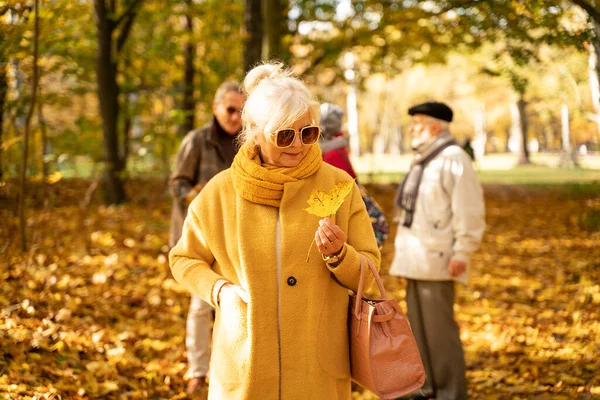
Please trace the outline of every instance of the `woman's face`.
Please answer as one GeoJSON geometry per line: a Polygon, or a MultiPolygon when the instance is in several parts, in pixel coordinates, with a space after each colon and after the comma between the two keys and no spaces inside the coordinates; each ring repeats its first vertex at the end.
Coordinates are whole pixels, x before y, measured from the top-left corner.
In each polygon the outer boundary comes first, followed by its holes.
{"type": "Polygon", "coordinates": [[[276,132],[267,132],[261,137],[260,150],[262,160],[267,164],[284,167],[294,167],[298,165],[306,155],[312,145],[304,145],[301,140],[300,135],[300,129],[306,126],[313,125],[310,115],[307,113],[295,122],[292,126],[280,127],[277,129],[290,128],[294,129],[297,133],[291,146],[286,148],[280,148],[275,145],[275,136],[276,132]]]}

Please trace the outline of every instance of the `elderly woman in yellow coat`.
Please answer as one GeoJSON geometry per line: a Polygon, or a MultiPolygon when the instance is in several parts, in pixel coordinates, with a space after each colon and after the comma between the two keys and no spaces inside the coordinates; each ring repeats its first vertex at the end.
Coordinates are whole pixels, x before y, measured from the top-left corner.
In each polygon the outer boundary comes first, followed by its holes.
{"type": "MultiPolygon", "coordinates": [[[[231,167],[214,177],[190,206],[181,238],[170,254],[170,266],[177,281],[216,308],[210,369],[209,399],[239,399],[282,400],[303,399],[331,400],[351,398],[351,385],[347,325],[348,289],[355,291],[359,282],[360,256],[367,256],[378,269],[380,262],[380,255],[363,200],[356,185],[333,216],[322,219],[306,212],[308,199],[315,190],[328,192],[337,184],[351,180],[348,174],[323,162],[318,143],[319,104],[301,81],[295,78],[279,64],[265,64],[250,70],[243,83],[248,96],[243,112],[242,146],[231,167]]],[[[372,285],[373,275],[366,273],[366,285],[372,285]]]]}

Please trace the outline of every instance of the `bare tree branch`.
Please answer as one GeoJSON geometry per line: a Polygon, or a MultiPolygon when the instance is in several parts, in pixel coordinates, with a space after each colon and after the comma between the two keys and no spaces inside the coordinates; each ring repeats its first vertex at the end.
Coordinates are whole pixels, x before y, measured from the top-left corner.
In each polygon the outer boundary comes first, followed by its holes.
{"type": "Polygon", "coordinates": [[[130,31],[133,25],[133,22],[136,14],[134,13],[132,14],[131,14],[122,27],[118,35],[116,43],[116,53],[120,53],[128,37],[130,31]]]}
{"type": "Polygon", "coordinates": [[[0,8],[0,16],[1,16],[5,15],[8,11],[12,11],[17,13],[19,16],[23,16],[26,12],[30,12],[33,10],[32,6],[21,6],[18,10],[13,7],[6,5],[4,7],[0,8]]]}
{"type": "Polygon", "coordinates": [[[135,14],[136,9],[138,6],[142,1],[143,0],[134,0],[118,19],[116,21],[116,27],[120,24],[125,20],[131,17],[135,14]]]}

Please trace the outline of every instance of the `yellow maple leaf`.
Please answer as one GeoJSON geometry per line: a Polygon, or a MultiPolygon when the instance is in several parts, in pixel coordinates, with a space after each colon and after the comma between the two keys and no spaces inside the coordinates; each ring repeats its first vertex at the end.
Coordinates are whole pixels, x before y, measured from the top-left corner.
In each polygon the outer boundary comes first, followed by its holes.
{"type": "Polygon", "coordinates": [[[337,184],[328,192],[317,190],[313,190],[307,202],[310,207],[303,209],[310,214],[318,216],[322,218],[334,215],[352,189],[355,182],[351,180],[349,181],[344,181],[337,184]]]}

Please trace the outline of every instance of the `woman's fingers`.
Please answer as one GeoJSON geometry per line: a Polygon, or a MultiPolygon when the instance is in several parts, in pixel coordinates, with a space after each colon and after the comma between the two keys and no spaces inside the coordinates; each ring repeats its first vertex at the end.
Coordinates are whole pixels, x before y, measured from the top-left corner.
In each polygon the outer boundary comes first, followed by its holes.
{"type": "Polygon", "coordinates": [[[319,226],[315,234],[315,243],[320,252],[325,255],[331,255],[340,251],[346,240],[346,237],[343,231],[335,224],[327,218],[326,218],[319,221],[319,226]]]}
{"type": "Polygon", "coordinates": [[[343,234],[343,232],[341,228],[328,218],[322,218],[324,219],[320,220],[320,224],[327,226],[331,229],[337,234],[343,234]]]}
{"type": "Polygon", "coordinates": [[[339,226],[334,223],[328,218],[325,218],[319,221],[320,227],[323,231],[331,243],[335,241],[340,240],[345,243],[346,239],[346,235],[339,226]]]}
{"type": "Polygon", "coordinates": [[[320,221],[319,231],[326,237],[323,238],[329,241],[329,242],[333,242],[339,238],[337,236],[331,227],[324,222],[324,220],[320,221]]]}
{"type": "Polygon", "coordinates": [[[319,229],[315,233],[315,243],[318,249],[321,254],[326,255],[334,254],[337,250],[335,244],[330,242],[327,238],[325,234],[319,229]]]}

